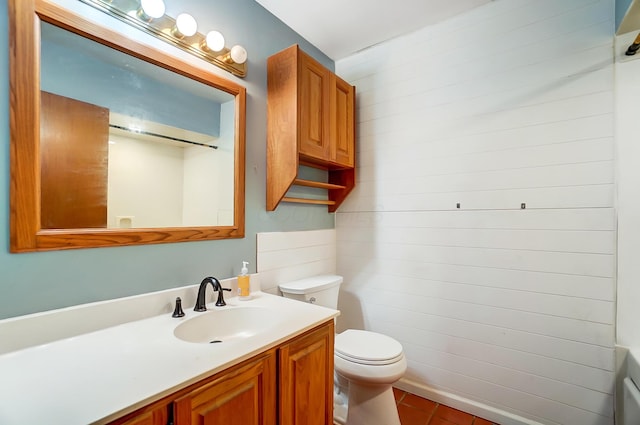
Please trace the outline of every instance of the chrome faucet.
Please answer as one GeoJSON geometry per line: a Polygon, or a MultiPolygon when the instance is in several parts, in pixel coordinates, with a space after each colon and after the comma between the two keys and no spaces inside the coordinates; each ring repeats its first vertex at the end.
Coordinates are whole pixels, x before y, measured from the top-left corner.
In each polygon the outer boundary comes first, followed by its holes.
{"type": "Polygon", "coordinates": [[[218,280],[214,277],[205,277],[199,287],[196,303],[193,311],[203,312],[201,311],[207,311],[206,304],[205,296],[207,284],[209,283],[213,286],[213,290],[218,292],[218,297],[215,306],[225,306],[226,304],[223,297],[223,291],[231,291],[231,289],[223,288],[218,280]]]}

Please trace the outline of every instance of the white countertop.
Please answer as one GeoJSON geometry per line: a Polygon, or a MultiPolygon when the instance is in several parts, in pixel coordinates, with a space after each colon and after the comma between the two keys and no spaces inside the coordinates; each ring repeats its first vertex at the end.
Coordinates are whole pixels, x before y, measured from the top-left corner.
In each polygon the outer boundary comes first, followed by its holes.
{"type": "Polygon", "coordinates": [[[268,294],[256,292],[248,302],[229,297],[226,307],[215,307],[213,303],[207,305],[208,310],[253,306],[273,309],[278,326],[254,336],[225,344],[204,344],[184,342],[174,336],[173,331],[178,324],[200,314],[185,306],[186,317],[178,319],[166,314],[111,327],[101,330],[11,352],[0,355],[0,425],[47,424],[84,425],[92,423],[105,423],[161,398],[304,332],[338,315],[338,311],[268,294]]]}

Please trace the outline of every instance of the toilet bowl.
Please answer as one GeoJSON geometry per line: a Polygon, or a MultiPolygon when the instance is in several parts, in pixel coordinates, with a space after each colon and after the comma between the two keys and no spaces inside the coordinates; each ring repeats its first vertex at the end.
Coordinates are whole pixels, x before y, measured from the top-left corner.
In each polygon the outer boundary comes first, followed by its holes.
{"type": "MultiPolygon", "coordinates": [[[[335,336],[334,349],[334,365],[335,369],[334,390],[334,420],[340,425],[400,425],[397,409],[391,385],[404,375],[407,365],[401,344],[393,338],[379,333],[361,330],[348,329],[335,336]]],[[[342,282],[342,277],[334,275],[323,275],[279,285],[285,297],[296,299],[336,309],[337,305],[339,286],[342,282]]]]}
{"type": "Polygon", "coordinates": [[[349,425],[381,424],[392,425],[400,425],[395,401],[392,390],[392,384],[403,376],[408,366],[401,345],[394,339],[385,335],[373,332],[349,329],[335,336],[334,364],[336,374],[348,380],[348,393],[346,403],[347,417],[340,417],[340,412],[336,411],[335,419],[339,423],[349,425]]]}

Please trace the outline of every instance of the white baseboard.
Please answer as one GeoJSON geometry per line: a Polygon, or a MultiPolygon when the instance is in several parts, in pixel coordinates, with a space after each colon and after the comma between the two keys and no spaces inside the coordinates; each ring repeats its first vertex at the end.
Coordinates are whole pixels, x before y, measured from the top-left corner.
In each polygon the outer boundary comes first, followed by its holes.
{"type": "Polygon", "coordinates": [[[541,423],[506,411],[501,409],[448,392],[436,389],[427,385],[403,378],[394,384],[396,388],[468,413],[491,421],[501,425],[542,425],[541,423]]]}

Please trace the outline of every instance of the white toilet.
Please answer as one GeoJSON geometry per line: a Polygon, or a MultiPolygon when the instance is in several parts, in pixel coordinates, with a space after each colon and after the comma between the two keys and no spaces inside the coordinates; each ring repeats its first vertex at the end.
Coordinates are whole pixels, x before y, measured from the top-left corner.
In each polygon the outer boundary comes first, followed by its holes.
{"type": "MultiPolygon", "coordinates": [[[[345,425],[400,425],[398,414],[392,390],[392,384],[403,376],[408,366],[400,343],[388,336],[373,332],[350,329],[336,335],[334,349],[335,380],[334,391],[334,419],[337,423],[345,425]]],[[[344,279],[340,276],[334,275],[322,275],[278,285],[285,297],[336,309],[340,285],[344,279]]]]}

